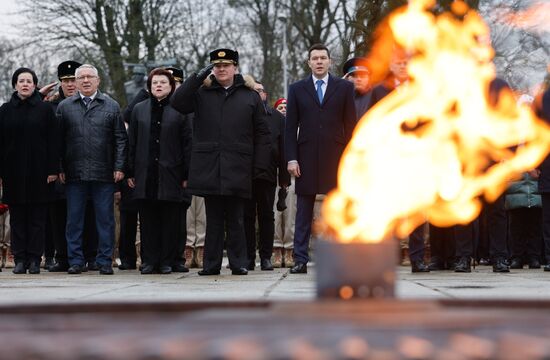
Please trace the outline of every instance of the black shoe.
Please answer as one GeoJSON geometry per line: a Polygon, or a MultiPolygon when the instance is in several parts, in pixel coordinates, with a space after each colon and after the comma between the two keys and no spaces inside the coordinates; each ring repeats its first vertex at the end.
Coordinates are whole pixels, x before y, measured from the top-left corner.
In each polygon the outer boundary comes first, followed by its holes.
{"type": "Polygon", "coordinates": [[[52,266],[47,270],[50,272],[67,272],[68,268],[69,268],[68,264],[56,263],[56,264],[52,266]]]}
{"type": "Polygon", "coordinates": [[[189,272],[189,269],[183,264],[179,263],[172,266],[172,272],[180,273],[184,273],[189,272]]]}
{"type": "Polygon", "coordinates": [[[118,267],[119,270],[134,270],[136,269],[136,265],[135,264],[125,263],[127,262],[122,262],[118,267]]]}
{"type": "Polygon", "coordinates": [[[550,264],[545,265],[543,267],[543,271],[548,272],[550,272],[550,264]]]}
{"type": "Polygon", "coordinates": [[[26,268],[25,264],[22,262],[18,262],[20,263],[17,263],[12,271],[15,274],[26,274],[27,269],[26,268]]]}
{"type": "Polygon", "coordinates": [[[510,267],[512,269],[522,269],[524,265],[522,260],[518,258],[513,258],[511,262],[510,267]]]}
{"type": "Polygon", "coordinates": [[[172,267],[170,266],[168,266],[164,265],[166,266],[161,266],[159,270],[160,273],[163,274],[171,274],[172,272],[172,267]]]}
{"type": "Polygon", "coordinates": [[[470,273],[471,271],[471,259],[468,257],[460,257],[455,266],[455,272],[466,273],[470,273]]]}
{"type": "Polygon", "coordinates": [[[114,273],[112,266],[110,264],[108,265],[103,265],[99,267],[99,273],[102,275],[113,275],[114,273]]]}
{"type": "Polygon", "coordinates": [[[90,271],[96,271],[100,270],[100,266],[94,261],[95,262],[88,262],[87,269],[90,271]]]}
{"type": "Polygon", "coordinates": [[[73,265],[69,267],[67,271],[69,275],[70,274],[81,274],[82,272],[82,267],[79,265],[73,265]]]}
{"type": "Polygon", "coordinates": [[[249,260],[248,264],[246,268],[247,270],[254,271],[255,269],[255,260],[249,260]]]}
{"type": "Polygon", "coordinates": [[[147,275],[155,273],[154,272],[154,267],[153,265],[143,264],[141,267],[141,274],[147,275]]]}
{"type": "Polygon", "coordinates": [[[55,262],[53,258],[48,257],[45,259],[44,268],[45,270],[49,270],[49,268],[55,265],[55,262]]]}
{"type": "Polygon", "coordinates": [[[293,274],[306,274],[307,272],[307,264],[302,263],[298,263],[293,267],[291,268],[290,273],[293,274]]]}
{"type": "Polygon", "coordinates": [[[260,260],[261,270],[264,271],[271,271],[274,269],[270,259],[262,259],[260,260]]]}
{"type": "Polygon", "coordinates": [[[247,269],[243,267],[244,268],[238,268],[232,269],[232,275],[246,275],[248,274],[248,270],[247,269]]]}
{"type": "Polygon", "coordinates": [[[498,260],[494,261],[493,268],[493,272],[500,273],[506,273],[510,272],[508,265],[505,263],[503,259],[496,259],[498,260]]]}
{"type": "Polygon", "coordinates": [[[417,260],[411,262],[411,269],[412,273],[425,272],[430,272],[430,271],[429,267],[425,265],[423,261],[419,260],[417,260]]]}
{"type": "Polygon", "coordinates": [[[203,276],[219,275],[220,273],[220,271],[218,270],[208,270],[204,269],[199,271],[198,270],[198,275],[203,276]]]}
{"type": "Polygon", "coordinates": [[[40,274],[40,263],[38,262],[30,262],[28,269],[29,274],[40,274]]]}
{"type": "Polygon", "coordinates": [[[541,267],[540,261],[538,259],[534,258],[532,258],[531,260],[530,258],[528,265],[529,269],[540,269],[541,267]]]}

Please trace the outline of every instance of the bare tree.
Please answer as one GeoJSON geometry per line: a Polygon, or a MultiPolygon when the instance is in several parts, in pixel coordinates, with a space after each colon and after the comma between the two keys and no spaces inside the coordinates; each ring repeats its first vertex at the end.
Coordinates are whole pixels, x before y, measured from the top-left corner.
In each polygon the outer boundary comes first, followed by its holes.
{"type": "Polygon", "coordinates": [[[156,49],[171,28],[177,26],[174,8],[178,2],[177,0],[59,0],[42,4],[37,7],[34,0],[22,0],[23,14],[31,15],[35,21],[28,24],[29,43],[39,43],[43,50],[53,53],[57,51],[77,50],[85,60],[106,65],[106,73],[109,77],[114,95],[122,106],[126,104],[124,85],[127,76],[124,66],[125,61],[135,62],[141,58],[155,59],[156,49]],[[102,59],[97,59],[98,52],[102,59]]]}

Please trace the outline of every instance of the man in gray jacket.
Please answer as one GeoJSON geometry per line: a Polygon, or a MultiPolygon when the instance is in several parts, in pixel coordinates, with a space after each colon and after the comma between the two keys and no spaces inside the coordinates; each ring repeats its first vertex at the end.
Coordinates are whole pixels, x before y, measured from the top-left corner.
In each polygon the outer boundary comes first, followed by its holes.
{"type": "Polygon", "coordinates": [[[101,274],[109,275],[113,274],[112,257],[114,242],[114,223],[113,200],[115,183],[123,179],[127,161],[128,141],[120,110],[118,103],[98,90],[100,80],[97,69],[93,65],[85,64],[76,69],[76,84],[78,92],[60,103],[57,110],[62,129],[62,163],[63,169],[60,175],[61,180],[66,183],[67,211],[67,220],[66,235],[68,248],[69,274],[78,274],[85,270],[82,248],[82,238],[86,200],[91,197],[94,207],[98,237],[98,253],[96,259],[101,274]]]}

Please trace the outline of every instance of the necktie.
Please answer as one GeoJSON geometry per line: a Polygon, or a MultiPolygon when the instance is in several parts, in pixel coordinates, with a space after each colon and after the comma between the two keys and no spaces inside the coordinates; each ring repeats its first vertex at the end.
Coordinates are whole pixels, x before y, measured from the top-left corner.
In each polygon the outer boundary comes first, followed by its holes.
{"type": "Polygon", "coordinates": [[[320,104],[321,102],[322,104],[323,96],[322,86],[324,82],[323,80],[317,80],[316,82],[317,88],[317,93],[320,104]]]}
{"type": "Polygon", "coordinates": [[[83,100],[84,103],[86,107],[87,109],[92,100],[90,97],[84,97],[83,100]]]}

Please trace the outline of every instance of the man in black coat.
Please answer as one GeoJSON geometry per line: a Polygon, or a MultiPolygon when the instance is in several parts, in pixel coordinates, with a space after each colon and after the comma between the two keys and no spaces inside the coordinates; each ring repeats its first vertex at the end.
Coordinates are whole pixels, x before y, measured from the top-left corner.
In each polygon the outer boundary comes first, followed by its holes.
{"type": "Polygon", "coordinates": [[[244,206],[247,199],[251,199],[253,172],[266,169],[269,163],[269,151],[270,147],[269,130],[264,118],[265,111],[258,93],[253,90],[253,84],[246,85],[241,75],[237,74],[238,52],[230,49],[217,49],[210,53],[211,65],[188,78],[172,97],[171,102],[174,108],[184,114],[195,112],[193,124],[193,141],[188,184],[188,190],[191,194],[203,196],[205,200],[207,223],[203,269],[198,275],[216,275],[220,273],[223,255],[224,232],[227,227],[227,251],[233,275],[247,275],[246,241],[243,223],[244,206]],[[213,75],[209,75],[213,68],[213,75]]]}
{"type": "MultiPolygon", "coordinates": [[[[550,272],[550,154],[537,169],[540,171],[539,178],[539,189],[542,199],[542,221],[544,245],[544,255],[546,263],[543,269],[550,272]]],[[[535,109],[539,117],[545,120],[550,126],[550,86],[542,94],[538,96],[535,102],[535,109]]]]}
{"type": "Polygon", "coordinates": [[[274,213],[273,208],[277,181],[280,187],[286,189],[290,182],[290,177],[286,169],[286,163],[284,159],[284,140],[285,118],[280,112],[267,106],[267,94],[262,83],[256,82],[253,87],[259,94],[263,102],[265,110],[265,118],[271,134],[271,156],[269,166],[266,170],[255,174],[252,187],[253,192],[252,199],[245,205],[244,222],[248,247],[247,251],[249,261],[247,270],[254,270],[256,254],[256,213],[258,217],[259,235],[259,250],[261,270],[274,270],[271,260],[274,238],[274,213]]]}
{"type": "Polygon", "coordinates": [[[312,71],[312,75],[289,86],[285,138],[285,156],[288,161],[287,168],[290,174],[296,178],[297,209],[294,242],[294,252],[295,266],[291,269],[291,273],[307,273],[308,249],[316,194],[325,194],[336,186],[337,170],[339,161],[345,147],[350,139],[357,119],[354,102],[354,88],[351,82],[330,75],[328,71],[331,62],[329,50],[325,45],[315,44],[308,51],[308,64],[312,71]]]}

